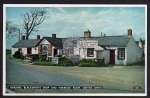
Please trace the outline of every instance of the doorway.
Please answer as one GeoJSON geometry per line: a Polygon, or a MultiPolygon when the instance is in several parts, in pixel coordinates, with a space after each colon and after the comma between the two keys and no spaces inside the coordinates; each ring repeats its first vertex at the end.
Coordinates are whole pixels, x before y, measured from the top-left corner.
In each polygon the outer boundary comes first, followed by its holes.
{"type": "Polygon", "coordinates": [[[27,54],[32,54],[32,48],[27,48],[27,54]]]}
{"type": "Polygon", "coordinates": [[[54,49],[54,56],[57,55],[57,49],[54,49]]]}
{"type": "Polygon", "coordinates": [[[110,50],[110,64],[115,64],[115,50],[110,50]]]}

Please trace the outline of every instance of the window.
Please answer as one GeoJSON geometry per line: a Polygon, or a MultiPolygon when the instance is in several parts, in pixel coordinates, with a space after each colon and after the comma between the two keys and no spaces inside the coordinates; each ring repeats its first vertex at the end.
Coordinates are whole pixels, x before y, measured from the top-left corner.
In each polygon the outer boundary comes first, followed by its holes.
{"type": "Polygon", "coordinates": [[[42,45],[42,54],[47,54],[48,46],[46,45],[42,45]]]}
{"type": "Polygon", "coordinates": [[[94,48],[87,48],[87,57],[93,57],[94,55],[94,48]]]}
{"type": "Polygon", "coordinates": [[[125,48],[118,48],[118,59],[123,60],[125,59],[125,48]]]}

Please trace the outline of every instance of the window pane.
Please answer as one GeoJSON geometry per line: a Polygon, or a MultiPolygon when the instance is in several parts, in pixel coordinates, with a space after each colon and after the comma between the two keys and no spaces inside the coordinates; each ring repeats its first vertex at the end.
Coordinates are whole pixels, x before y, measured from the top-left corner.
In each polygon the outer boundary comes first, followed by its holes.
{"type": "Polygon", "coordinates": [[[118,59],[125,59],[125,48],[118,48],[118,59]]]}
{"type": "Polygon", "coordinates": [[[93,57],[94,55],[94,48],[88,48],[87,51],[87,56],[89,57],[93,57]]]}

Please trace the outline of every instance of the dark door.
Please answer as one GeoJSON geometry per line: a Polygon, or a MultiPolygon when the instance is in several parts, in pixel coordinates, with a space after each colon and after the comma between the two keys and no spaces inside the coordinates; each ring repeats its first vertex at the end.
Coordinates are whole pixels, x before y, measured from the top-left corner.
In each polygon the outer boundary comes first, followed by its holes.
{"type": "Polygon", "coordinates": [[[32,48],[27,48],[27,54],[32,54],[32,48]]]}
{"type": "Polygon", "coordinates": [[[110,64],[115,64],[115,50],[110,50],[110,64]]]}
{"type": "Polygon", "coordinates": [[[57,53],[57,49],[54,49],[54,57],[57,53]]]}

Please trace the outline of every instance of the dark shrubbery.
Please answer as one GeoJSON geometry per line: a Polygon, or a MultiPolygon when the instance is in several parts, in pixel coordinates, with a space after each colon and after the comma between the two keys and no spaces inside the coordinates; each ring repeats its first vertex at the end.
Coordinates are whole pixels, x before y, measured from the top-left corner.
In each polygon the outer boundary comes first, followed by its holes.
{"type": "Polygon", "coordinates": [[[41,61],[36,61],[32,64],[37,65],[50,66],[72,66],[73,65],[71,61],[64,57],[59,57],[59,61],[58,64],[53,64],[52,61],[52,57],[48,57],[48,61],[47,62],[45,57],[44,59],[44,55],[41,59],[41,61]],[[43,60],[42,61],[42,59],[43,59],[43,60]]]}
{"type": "Polygon", "coordinates": [[[46,61],[46,58],[42,57],[45,59],[42,61],[36,61],[32,64],[36,65],[51,66],[71,66],[78,65],[80,67],[104,67],[108,66],[104,63],[104,59],[83,59],[79,61],[81,62],[76,62],[75,64],[71,61],[68,59],[64,57],[59,57],[59,61],[58,64],[53,64],[52,61],[52,57],[48,57],[48,61],[46,61]]]}
{"type": "Polygon", "coordinates": [[[48,59],[47,60],[51,62],[52,62],[52,57],[48,57],[48,59]]]}
{"type": "Polygon", "coordinates": [[[62,55],[55,55],[55,57],[62,57],[62,55]]]}
{"type": "Polygon", "coordinates": [[[103,67],[107,65],[104,63],[104,59],[83,59],[79,62],[81,63],[77,66],[84,67],[103,67]]]}
{"type": "Polygon", "coordinates": [[[16,51],[14,55],[12,56],[19,59],[20,59],[24,56],[23,55],[20,51],[16,51]]]}
{"type": "Polygon", "coordinates": [[[60,66],[72,66],[72,62],[70,61],[62,61],[57,64],[55,65],[60,66]]]}
{"type": "Polygon", "coordinates": [[[39,60],[42,61],[46,61],[47,55],[48,54],[39,54],[39,60]]]}
{"type": "Polygon", "coordinates": [[[39,60],[39,54],[26,54],[25,57],[30,58],[34,61],[37,60],[39,60]]]}

